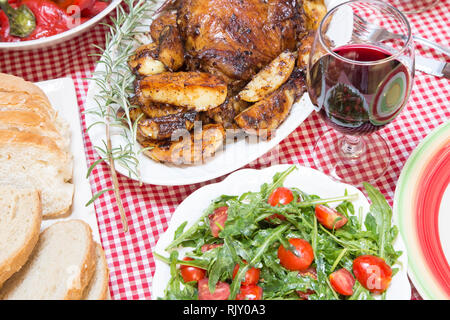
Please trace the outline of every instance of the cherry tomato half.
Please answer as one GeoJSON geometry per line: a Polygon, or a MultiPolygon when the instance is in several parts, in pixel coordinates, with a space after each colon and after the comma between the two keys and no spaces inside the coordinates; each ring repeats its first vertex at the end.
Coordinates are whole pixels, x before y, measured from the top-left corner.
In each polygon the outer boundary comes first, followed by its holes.
{"type": "Polygon", "coordinates": [[[248,285],[246,286],[242,286],[240,287],[240,291],[236,296],[236,300],[261,300],[263,295],[263,290],[260,286],[254,285],[248,285]]]}
{"type": "Polygon", "coordinates": [[[216,208],[213,213],[209,215],[210,226],[211,232],[214,237],[218,237],[221,230],[221,229],[218,225],[222,226],[222,228],[223,228],[227,219],[227,214],[228,208],[227,206],[223,206],[223,207],[216,208]]]}
{"type": "Polygon", "coordinates": [[[203,253],[213,249],[219,247],[223,246],[223,244],[204,244],[201,248],[201,250],[203,253]]]}
{"type": "MultiPolygon", "coordinates": [[[[286,205],[286,204],[290,203],[293,199],[293,195],[290,189],[283,187],[278,187],[280,188],[275,189],[270,195],[268,199],[268,203],[272,206],[286,205]]],[[[267,221],[277,218],[281,220],[286,220],[286,219],[283,215],[279,214],[275,214],[266,218],[267,221]]]]}
{"type": "MultiPolygon", "coordinates": [[[[245,275],[244,279],[241,283],[242,286],[245,286],[257,284],[259,280],[260,274],[260,269],[254,268],[255,267],[248,269],[245,275]]],[[[232,278],[234,279],[238,272],[240,267],[237,263],[234,268],[232,278]]],[[[242,261],[246,264],[247,264],[246,260],[242,261]]]]}
{"type": "Polygon", "coordinates": [[[214,293],[211,293],[208,286],[208,278],[205,278],[198,281],[198,296],[199,300],[227,300],[230,294],[230,287],[228,283],[222,282],[219,281],[216,285],[216,287],[214,293]]]}
{"type": "Polygon", "coordinates": [[[347,269],[343,268],[333,272],[329,277],[330,283],[334,290],[339,293],[343,295],[350,296],[353,294],[353,287],[355,283],[355,280],[353,276],[347,269]]]}
{"type": "Polygon", "coordinates": [[[297,293],[301,300],[308,300],[310,295],[315,293],[315,291],[310,289],[306,289],[308,290],[305,292],[301,291],[297,291],[297,293]]]}
{"type": "Polygon", "coordinates": [[[388,287],[392,279],[392,270],[390,266],[381,258],[376,256],[370,255],[363,255],[356,258],[353,262],[353,272],[356,278],[361,284],[364,288],[368,289],[371,293],[381,293],[385,291],[388,287]]]}
{"type": "Polygon", "coordinates": [[[287,188],[283,187],[280,187],[273,190],[268,199],[268,203],[272,206],[276,206],[289,204],[293,199],[293,194],[291,190],[287,188]]]}
{"type": "Polygon", "coordinates": [[[282,266],[289,270],[294,271],[305,271],[310,266],[314,259],[314,253],[312,248],[310,244],[306,240],[297,238],[292,238],[288,240],[291,245],[295,248],[296,254],[287,249],[285,249],[283,245],[280,245],[278,252],[278,257],[282,266]]]}
{"type": "Polygon", "coordinates": [[[344,226],[348,221],[348,219],[343,215],[336,210],[325,206],[323,205],[317,205],[315,208],[315,214],[319,222],[320,223],[326,228],[331,230],[334,229],[336,230],[344,226]]]}
{"type": "MultiPolygon", "coordinates": [[[[185,282],[198,281],[204,278],[205,278],[206,272],[205,270],[195,267],[184,265],[180,265],[180,272],[182,276],[182,277],[185,282]]],[[[192,261],[195,260],[189,257],[186,257],[182,260],[187,261],[192,261]]]]}

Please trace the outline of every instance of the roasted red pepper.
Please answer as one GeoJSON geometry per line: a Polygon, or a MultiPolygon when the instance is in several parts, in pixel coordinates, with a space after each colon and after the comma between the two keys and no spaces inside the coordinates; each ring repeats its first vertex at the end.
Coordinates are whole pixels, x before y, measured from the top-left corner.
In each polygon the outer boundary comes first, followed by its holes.
{"type": "Polygon", "coordinates": [[[95,1],[93,5],[91,7],[87,8],[82,11],[82,17],[85,17],[90,18],[95,16],[104,10],[109,4],[109,3],[102,1],[95,1]]]}
{"type": "Polygon", "coordinates": [[[55,0],[55,1],[59,7],[65,10],[69,7],[71,6],[75,6],[79,7],[80,11],[80,12],[84,10],[92,7],[96,1],[94,0],[55,0]]]}
{"type": "Polygon", "coordinates": [[[14,8],[25,5],[32,11],[36,19],[36,28],[29,36],[22,38],[16,37],[9,35],[10,27],[8,18],[2,10],[0,10],[0,41],[7,42],[12,42],[36,39],[55,35],[68,30],[86,21],[99,13],[107,7],[109,3],[107,2],[95,0],[57,0],[53,1],[47,0],[9,0],[10,5],[14,8]],[[79,10],[75,7],[69,8],[71,6],[77,6],[79,10]]]}
{"type": "MultiPolygon", "coordinates": [[[[6,40],[9,36],[9,22],[8,18],[4,12],[0,10],[0,41],[8,41],[6,40]]],[[[19,37],[17,41],[21,40],[20,39],[19,37]]]]}
{"type": "Polygon", "coordinates": [[[29,7],[31,11],[35,14],[36,20],[36,29],[26,40],[36,39],[44,37],[48,37],[65,31],[69,29],[73,23],[73,19],[67,15],[65,11],[60,8],[54,3],[48,0],[22,0],[20,4],[24,4],[29,7]]]}
{"type": "Polygon", "coordinates": [[[16,1],[15,5],[25,5],[34,13],[36,20],[36,28],[28,37],[22,38],[13,37],[9,35],[9,23],[7,22],[8,27],[5,26],[5,23],[2,23],[2,41],[11,42],[23,40],[31,40],[54,35],[65,31],[69,29],[73,23],[73,19],[65,13],[65,11],[60,8],[54,3],[48,0],[23,0],[21,1],[16,1]]]}

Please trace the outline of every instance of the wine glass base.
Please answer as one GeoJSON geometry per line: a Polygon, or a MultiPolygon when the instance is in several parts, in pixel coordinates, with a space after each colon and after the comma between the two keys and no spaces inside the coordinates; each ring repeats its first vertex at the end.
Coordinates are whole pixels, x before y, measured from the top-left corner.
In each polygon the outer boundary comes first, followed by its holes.
{"type": "Polygon", "coordinates": [[[389,147],[385,140],[377,134],[374,133],[370,135],[360,137],[362,145],[359,152],[349,155],[343,147],[343,141],[345,141],[345,136],[334,130],[330,130],[321,137],[317,142],[315,147],[313,156],[316,168],[338,181],[356,186],[360,185],[364,182],[372,183],[384,175],[388,168],[390,160],[390,154],[389,147]]]}

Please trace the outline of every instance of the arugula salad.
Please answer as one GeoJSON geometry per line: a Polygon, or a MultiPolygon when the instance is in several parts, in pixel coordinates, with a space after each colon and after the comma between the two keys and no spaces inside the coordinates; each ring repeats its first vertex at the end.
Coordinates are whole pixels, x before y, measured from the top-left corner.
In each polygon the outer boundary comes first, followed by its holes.
{"type": "Polygon", "coordinates": [[[393,244],[398,234],[397,226],[392,225],[392,210],[382,194],[369,184],[363,184],[371,201],[370,211],[363,217],[362,210],[355,210],[352,203],[357,195],[347,194],[337,197],[324,199],[304,192],[299,188],[287,188],[283,186],[284,179],[297,167],[292,166],[288,170],[275,174],[271,182],[263,184],[258,192],[249,192],[239,195],[223,195],[214,200],[200,218],[186,230],[187,221],[179,226],[174,235],[174,239],[165,250],[171,254],[168,258],[154,252],[155,257],[169,264],[171,277],[165,290],[163,299],[214,300],[307,299],[311,300],[332,299],[373,299],[377,296],[385,297],[385,293],[398,269],[394,267],[402,252],[394,249],[393,244]],[[180,251],[186,252],[182,258],[180,251]]]}

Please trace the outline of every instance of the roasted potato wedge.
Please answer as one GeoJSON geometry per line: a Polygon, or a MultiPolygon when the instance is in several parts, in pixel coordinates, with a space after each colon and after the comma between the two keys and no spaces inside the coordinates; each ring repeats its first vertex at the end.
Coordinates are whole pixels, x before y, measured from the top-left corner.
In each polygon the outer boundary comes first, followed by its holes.
{"type": "Polygon", "coordinates": [[[227,96],[227,85],[218,77],[207,73],[197,72],[165,72],[160,74],[147,76],[138,81],[136,93],[141,104],[149,104],[151,101],[185,107],[200,112],[218,106],[224,102],[227,96]]]}
{"type": "Polygon", "coordinates": [[[178,114],[174,114],[165,116],[152,118],[144,117],[138,121],[138,129],[140,133],[144,136],[152,139],[161,140],[170,138],[180,130],[186,131],[190,131],[194,127],[194,123],[198,117],[198,113],[195,111],[190,111],[186,112],[182,112],[178,114]]]}
{"type": "Polygon", "coordinates": [[[226,129],[235,127],[234,120],[235,116],[248,107],[249,103],[241,99],[237,96],[233,96],[227,98],[225,102],[219,106],[211,109],[206,112],[209,118],[213,119],[214,122],[222,124],[226,129]]]}
{"type": "Polygon", "coordinates": [[[177,26],[177,13],[176,11],[166,10],[168,11],[163,11],[152,23],[150,27],[150,35],[153,41],[156,43],[158,42],[160,38],[161,32],[166,26],[177,26]]]}
{"type": "Polygon", "coordinates": [[[289,113],[293,104],[296,100],[304,91],[304,83],[302,78],[292,78],[280,88],[262,100],[252,105],[235,117],[235,121],[239,127],[243,129],[247,134],[256,135],[267,139],[271,138],[273,130],[279,127],[281,123],[285,120],[289,113]]]}
{"type": "Polygon", "coordinates": [[[303,3],[303,7],[306,17],[306,28],[309,30],[317,30],[321,21],[326,14],[327,13],[327,9],[325,5],[323,0],[304,0],[303,3]]]}
{"type": "Polygon", "coordinates": [[[138,138],[138,142],[145,148],[150,148],[143,153],[155,161],[179,165],[192,165],[202,163],[212,157],[223,145],[225,137],[225,132],[222,126],[217,124],[211,124],[203,126],[202,130],[194,131],[194,133],[187,133],[180,137],[180,139],[175,141],[166,140],[160,141],[150,139],[140,136],[138,138]]]}
{"type": "Polygon", "coordinates": [[[184,62],[184,49],[182,40],[179,32],[177,27],[169,25],[165,26],[161,32],[159,39],[159,54],[158,59],[171,71],[176,71],[183,66],[184,62]]]}
{"type": "Polygon", "coordinates": [[[255,102],[259,101],[269,94],[276,90],[284,83],[285,83],[291,74],[294,68],[296,59],[295,54],[289,51],[284,51],[276,58],[253,77],[253,78],[244,88],[239,94],[239,97],[243,100],[249,102],[255,102]]]}
{"type": "Polygon", "coordinates": [[[297,66],[298,69],[306,69],[307,65],[308,65],[309,59],[310,54],[314,39],[315,34],[313,30],[310,30],[301,41],[298,49],[297,66]]]}
{"type": "Polygon", "coordinates": [[[131,69],[137,74],[143,76],[157,74],[161,73],[166,71],[166,67],[164,63],[159,60],[159,49],[157,43],[150,43],[137,48],[135,54],[130,57],[128,63],[131,69]]]}

